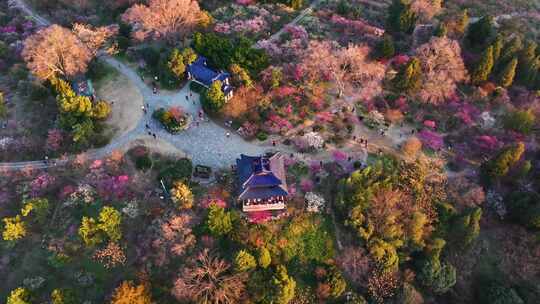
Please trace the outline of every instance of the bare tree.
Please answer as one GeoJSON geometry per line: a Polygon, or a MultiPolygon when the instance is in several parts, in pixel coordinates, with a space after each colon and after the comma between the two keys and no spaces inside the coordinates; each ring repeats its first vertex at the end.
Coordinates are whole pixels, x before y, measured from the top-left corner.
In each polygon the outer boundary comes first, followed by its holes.
{"type": "Polygon", "coordinates": [[[208,249],[204,249],[191,263],[191,265],[184,268],[175,282],[171,293],[179,300],[192,301],[199,303],[212,303],[217,304],[234,303],[238,303],[245,291],[245,286],[247,277],[245,273],[237,273],[235,274],[230,272],[230,264],[209,252],[208,249]]]}
{"type": "Polygon", "coordinates": [[[165,39],[169,41],[176,39],[181,38],[192,30],[196,26],[203,16],[197,1],[193,0],[149,0],[148,5],[140,4],[136,4],[126,11],[122,16],[122,20],[133,25],[134,29],[134,38],[140,40],[149,39],[165,39]]]}
{"type": "Polygon", "coordinates": [[[89,50],[70,30],[55,24],[40,30],[25,40],[22,55],[30,71],[36,75],[39,79],[44,80],[48,79],[54,76],[61,75],[67,77],[86,72],[88,65],[92,58],[92,54],[89,50]]]}

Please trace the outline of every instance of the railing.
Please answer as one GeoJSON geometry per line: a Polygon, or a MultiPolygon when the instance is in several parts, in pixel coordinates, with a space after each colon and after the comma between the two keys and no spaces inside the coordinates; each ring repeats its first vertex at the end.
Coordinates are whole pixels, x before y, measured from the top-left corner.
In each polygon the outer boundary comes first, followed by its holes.
{"type": "Polygon", "coordinates": [[[286,208],[286,206],[284,202],[279,203],[259,204],[247,205],[243,204],[243,211],[246,212],[260,211],[271,210],[281,210],[286,208]]]}

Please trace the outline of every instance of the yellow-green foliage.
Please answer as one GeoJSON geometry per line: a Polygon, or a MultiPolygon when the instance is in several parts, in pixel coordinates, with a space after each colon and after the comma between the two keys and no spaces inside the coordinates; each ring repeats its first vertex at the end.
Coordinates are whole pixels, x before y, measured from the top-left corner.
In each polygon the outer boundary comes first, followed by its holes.
{"type": "Polygon", "coordinates": [[[368,245],[369,250],[370,254],[375,260],[379,265],[383,267],[383,269],[388,270],[396,269],[398,265],[399,259],[395,246],[381,239],[375,238],[370,241],[368,245]]]}
{"type": "Polygon", "coordinates": [[[76,96],[66,95],[58,95],[58,101],[59,107],[61,112],[66,113],[71,113],[77,116],[82,116],[87,117],[91,115],[92,105],[91,101],[88,97],[75,95],[76,96]]]}
{"type": "Polygon", "coordinates": [[[29,297],[29,293],[25,288],[19,287],[11,292],[7,299],[7,300],[6,304],[30,304],[29,297]]]}
{"type": "Polygon", "coordinates": [[[266,247],[262,247],[259,249],[258,256],[258,263],[261,268],[266,268],[270,265],[271,261],[271,256],[269,251],[266,247]]]}
{"type": "Polygon", "coordinates": [[[172,200],[176,203],[179,209],[188,209],[192,208],[194,199],[193,194],[190,188],[184,183],[180,181],[175,181],[171,190],[171,196],[172,200]]]}
{"type": "Polygon", "coordinates": [[[108,117],[111,111],[111,107],[110,106],[107,102],[103,101],[98,101],[94,106],[92,110],[92,116],[96,119],[104,119],[108,117]]]}
{"type": "Polygon", "coordinates": [[[82,219],[81,225],[79,229],[79,234],[82,239],[86,245],[90,246],[94,246],[101,243],[103,239],[101,235],[97,224],[94,218],[84,217],[82,219]]]}
{"type": "Polygon", "coordinates": [[[290,302],[295,296],[296,282],[293,278],[288,275],[287,270],[284,265],[278,265],[275,273],[272,279],[272,283],[274,288],[274,292],[272,298],[272,303],[281,304],[286,304],[290,302]]]}
{"type": "Polygon", "coordinates": [[[37,198],[35,199],[29,200],[25,202],[21,211],[21,215],[25,217],[32,214],[37,222],[41,224],[46,220],[49,209],[49,201],[45,198],[37,198]]]}
{"type": "Polygon", "coordinates": [[[235,267],[235,269],[239,272],[244,272],[252,269],[256,267],[257,263],[254,257],[248,251],[244,250],[240,250],[237,254],[234,261],[235,267]]]}
{"type": "Polygon", "coordinates": [[[108,236],[110,240],[114,241],[118,241],[122,236],[120,228],[121,222],[121,213],[112,207],[107,206],[102,209],[99,215],[99,223],[98,227],[108,236]]]}
{"type": "Polygon", "coordinates": [[[315,215],[305,215],[294,218],[284,229],[282,233],[275,236],[273,251],[276,256],[280,254],[284,261],[289,261],[297,257],[301,262],[316,261],[324,262],[333,257],[334,255],[333,241],[331,237],[331,225],[322,217],[315,215]]]}
{"type": "Polygon", "coordinates": [[[26,228],[26,224],[21,220],[21,216],[19,215],[13,217],[3,218],[4,225],[4,229],[2,234],[4,241],[15,241],[20,239],[26,236],[27,232],[26,228]]]}
{"type": "Polygon", "coordinates": [[[107,206],[102,208],[97,222],[94,218],[87,217],[83,217],[79,230],[79,234],[87,246],[94,246],[103,242],[105,237],[107,237],[112,241],[118,241],[122,237],[121,228],[121,213],[112,207],[107,206]]]}

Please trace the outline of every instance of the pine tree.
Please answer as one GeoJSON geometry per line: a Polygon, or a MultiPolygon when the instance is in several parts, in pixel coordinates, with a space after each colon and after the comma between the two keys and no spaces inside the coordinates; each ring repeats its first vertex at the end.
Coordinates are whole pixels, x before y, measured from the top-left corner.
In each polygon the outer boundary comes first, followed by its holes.
{"type": "Polygon", "coordinates": [[[259,249],[258,256],[258,263],[261,268],[266,268],[270,265],[271,261],[271,256],[269,251],[266,247],[262,247],[259,249]]]}
{"type": "Polygon", "coordinates": [[[395,52],[394,42],[392,36],[388,35],[383,36],[383,40],[379,42],[378,49],[379,57],[382,58],[386,59],[390,58],[394,56],[395,52]]]}
{"type": "Polygon", "coordinates": [[[186,71],[186,67],[184,63],[184,58],[183,56],[178,49],[175,48],[171,53],[170,57],[169,55],[169,60],[167,64],[168,68],[177,79],[183,79],[185,71],[186,71]]]}
{"type": "Polygon", "coordinates": [[[202,101],[203,105],[208,112],[217,113],[224,105],[226,101],[225,95],[222,90],[222,82],[218,80],[212,83],[209,88],[203,96],[202,101]]]}
{"type": "Polygon", "coordinates": [[[534,90],[534,89],[539,90],[540,88],[540,55],[538,55],[533,61],[529,67],[528,68],[526,73],[524,77],[524,82],[529,89],[534,90]]]}
{"type": "Polygon", "coordinates": [[[464,9],[459,17],[458,21],[456,23],[456,32],[461,35],[463,35],[469,23],[469,20],[468,9],[464,9]]]}
{"type": "Polygon", "coordinates": [[[239,272],[243,272],[248,271],[256,267],[257,265],[256,259],[248,251],[244,250],[240,250],[237,254],[234,261],[235,267],[235,269],[239,272]]]}
{"type": "Polygon", "coordinates": [[[393,0],[392,4],[389,6],[388,11],[387,26],[391,32],[400,32],[408,34],[412,33],[416,24],[417,18],[416,13],[412,11],[410,2],[406,0],[393,0]]]}
{"type": "Polygon", "coordinates": [[[275,273],[272,279],[272,283],[274,287],[274,292],[272,296],[272,303],[279,304],[286,304],[290,302],[295,296],[296,282],[293,278],[288,275],[287,270],[284,265],[278,265],[275,273]]]}
{"type": "Polygon", "coordinates": [[[498,60],[499,61],[501,53],[504,43],[504,39],[502,35],[500,34],[498,34],[495,40],[492,45],[493,47],[493,56],[494,64],[497,64],[498,60]]]}
{"type": "Polygon", "coordinates": [[[500,55],[499,62],[501,67],[505,67],[507,63],[515,57],[522,48],[523,46],[521,39],[517,36],[516,36],[505,45],[500,55]]]}
{"type": "Polygon", "coordinates": [[[206,222],[206,226],[211,233],[216,236],[222,236],[227,234],[233,230],[232,222],[232,217],[230,212],[226,212],[225,209],[214,204],[211,204],[209,210],[206,222]]]}
{"type": "Polygon", "coordinates": [[[466,248],[477,238],[480,232],[480,220],[482,216],[482,210],[477,207],[457,219],[456,228],[455,230],[457,234],[455,239],[460,242],[461,247],[466,248]]]}
{"type": "Polygon", "coordinates": [[[493,62],[493,46],[489,46],[484,52],[478,64],[471,75],[471,79],[474,84],[479,84],[487,80],[493,68],[494,63],[493,62]]]}
{"type": "Polygon", "coordinates": [[[509,61],[503,70],[500,76],[500,85],[506,88],[512,85],[516,73],[516,69],[518,62],[517,58],[513,58],[510,62],[509,61]]]}
{"type": "Polygon", "coordinates": [[[422,74],[420,62],[417,58],[412,58],[407,64],[403,66],[396,76],[394,83],[395,86],[399,91],[404,92],[412,93],[419,89],[421,85],[421,80],[422,74]]]}
{"type": "Polygon", "coordinates": [[[442,22],[440,22],[434,32],[434,35],[437,37],[446,37],[448,32],[448,27],[447,29],[446,23],[442,22]]]}
{"type": "Polygon", "coordinates": [[[471,24],[468,29],[467,35],[467,39],[471,46],[475,47],[484,45],[492,35],[494,31],[494,25],[493,17],[489,16],[485,16],[476,22],[471,24]]]}
{"type": "Polygon", "coordinates": [[[529,69],[534,63],[536,55],[537,47],[537,43],[532,40],[527,40],[525,46],[519,53],[518,58],[519,58],[518,62],[518,66],[516,74],[518,79],[525,82],[528,77],[527,72],[528,74],[529,69]]]}

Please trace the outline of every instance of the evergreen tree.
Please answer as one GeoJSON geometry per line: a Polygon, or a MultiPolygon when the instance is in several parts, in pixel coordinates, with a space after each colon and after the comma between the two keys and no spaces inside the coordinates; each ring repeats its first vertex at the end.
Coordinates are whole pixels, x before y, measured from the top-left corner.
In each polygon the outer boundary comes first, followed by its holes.
{"type": "Polygon", "coordinates": [[[494,25],[493,17],[489,16],[485,16],[476,22],[471,24],[468,29],[467,35],[467,39],[470,45],[474,47],[483,46],[489,39],[492,35],[494,31],[494,25]]]}
{"type": "Polygon", "coordinates": [[[532,63],[528,68],[526,73],[524,77],[525,78],[524,82],[529,89],[534,90],[540,90],[540,55],[538,55],[533,61],[532,63]]]}
{"type": "Polygon", "coordinates": [[[269,251],[266,247],[262,247],[259,249],[258,256],[258,263],[261,268],[266,268],[270,265],[271,261],[271,256],[269,251]]]}
{"type": "Polygon", "coordinates": [[[227,234],[232,231],[232,216],[230,212],[226,212],[225,209],[214,204],[210,204],[209,211],[206,222],[206,226],[211,233],[216,236],[222,236],[227,234]]]}
{"type": "Polygon", "coordinates": [[[417,58],[412,58],[407,64],[402,66],[401,70],[399,71],[394,80],[394,84],[397,89],[402,92],[406,92],[411,93],[416,91],[421,87],[421,82],[422,72],[420,62],[417,58]]]}
{"type": "Polygon", "coordinates": [[[213,113],[219,112],[226,102],[226,98],[222,90],[222,82],[218,80],[213,82],[203,96],[202,100],[202,104],[206,111],[213,113]]]}
{"type": "Polygon", "coordinates": [[[489,46],[484,52],[476,67],[471,75],[471,79],[474,84],[479,84],[487,80],[493,68],[494,63],[493,58],[493,46],[489,46]]]}
{"type": "Polygon", "coordinates": [[[274,288],[274,291],[272,295],[272,303],[279,304],[286,304],[290,302],[295,296],[296,282],[293,278],[288,275],[287,270],[284,265],[278,265],[275,273],[272,279],[272,284],[274,288]]]}
{"type": "Polygon", "coordinates": [[[518,110],[507,113],[504,117],[503,121],[503,125],[505,129],[525,134],[529,134],[531,132],[536,120],[535,114],[533,113],[531,109],[526,110],[518,110]]]}
{"type": "Polygon", "coordinates": [[[25,288],[20,287],[16,289],[11,291],[9,296],[7,298],[6,304],[29,304],[31,303],[30,299],[30,295],[29,291],[25,288]]]}
{"type": "Polygon", "coordinates": [[[500,85],[506,88],[507,87],[511,86],[514,80],[516,69],[518,62],[517,58],[513,58],[510,62],[507,63],[500,76],[500,85]]]}
{"type": "Polygon", "coordinates": [[[437,37],[446,37],[448,32],[448,29],[445,23],[444,22],[440,22],[434,32],[434,35],[437,37]]]}
{"type": "Polygon", "coordinates": [[[419,279],[422,284],[427,287],[435,293],[442,294],[448,291],[456,282],[456,269],[452,265],[445,263],[441,263],[440,258],[441,253],[446,243],[443,239],[437,238],[432,241],[432,242],[426,249],[426,257],[420,263],[420,270],[418,274],[419,279]]]}
{"type": "Polygon", "coordinates": [[[408,34],[412,33],[416,24],[417,16],[415,12],[411,8],[411,3],[406,0],[393,0],[391,4],[388,9],[387,26],[391,32],[400,32],[408,34]]]}
{"type": "Polygon", "coordinates": [[[527,40],[525,46],[519,53],[518,58],[519,58],[518,62],[518,66],[516,74],[518,79],[525,83],[528,77],[527,73],[528,73],[530,67],[533,66],[535,61],[537,48],[537,43],[531,40],[527,40]]]}
{"type": "Polygon", "coordinates": [[[394,41],[391,35],[384,35],[383,39],[379,42],[378,47],[379,58],[382,58],[387,59],[393,57],[395,53],[394,41]]]}
{"type": "Polygon", "coordinates": [[[195,61],[198,57],[194,50],[191,48],[186,48],[182,50],[182,56],[184,61],[183,62],[185,66],[189,65],[195,61]]]}
{"type": "Polygon", "coordinates": [[[4,93],[0,91],[0,119],[3,119],[7,117],[7,107],[5,103],[5,99],[3,94],[4,93]]]}
{"type": "Polygon", "coordinates": [[[465,32],[469,23],[469,20],[468,9],[464,9],[460,15],[458,20],[456,23],[456,31],[458,34],[463,35],[465,32]]]}
{"type": "Polygon", "coordinates": [[[473,209],[457,219],[456,227],[455,231],[457,232],[456,239],[459,243],[462,248],[467,248],[478,236],[480,232],[480,221],[482,214],[482,210],[478,207],[473,209]]]}
{"type": "Polygon", "coordinates": [[[505,148],[493,158],[488,161],[482,165],[482,173],[484,177],[488,182],[498,178],[506,176],[512,167],[516,165],[521,158],[525,150],[525,146],[521,141],[519,143],[513,146],[505,148]]]}
{"type": "Polygon", "coordinates": [[[515,57],[522,48],[523,46],[521,39],[517,36],[513,38],[513,39],[506,43],[500,55],[499,62],[501,65],[501,67],[505,66],[511,59],[515,57]]]}
{"type": "Polygon", "coordinates": [[[240,250],[237,254],[234,261],[236,271],[241,272],[249,271],[257,266],[257,264],[256,260],[248,251],[244,250],[240,250]]]}
{"type": "Polygon", "coordinates": [[[175,48],[171,53],[170,57],[169,55],[169,60],[167,64],[168,68],[177,79],[183,79],[186,69],[186,67],[184,63],[184,58],[183,56],[178,49],[175,48]]]}
{"type": "Polygon", "coordinates": [[[504,43],[504,39],[502,35],[500,34],[498,34],[495,40],[492,45],[493,47],[493,56],[494,64],[495,64],[499,61],[501,53],[504,43]]]}

